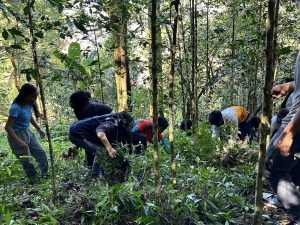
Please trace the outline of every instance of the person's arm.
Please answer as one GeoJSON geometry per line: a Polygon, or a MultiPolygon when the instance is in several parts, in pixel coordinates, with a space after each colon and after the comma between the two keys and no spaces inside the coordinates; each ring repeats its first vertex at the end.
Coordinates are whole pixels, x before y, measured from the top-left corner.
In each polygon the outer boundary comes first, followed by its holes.
{"type": "Polygon", "coordinates": [[[211,128],[211,132],[212,138],[215,138],[220,136],[220,127],[219,129],[216,125],[212,125],[211,128]]]}
{"type": "Polygon", "coordinates": [[[98,138],[99,138],[103,145],[106,149],[108,153],[111,158],[115,158],[117,154],[116,150],[111,146],[110,142],[109,142],[105,133],[101,131],[98,131],[97,134],[98,138]]]}
{"type": "Polygon", "coordinates": [[[32,124],[40,135],[41,138],[45,138],[45,134],[41,129],[32,116],[30,122],[32,124]]]}
{"type": "Polygon", "coordinates": [[[5,126],[5,129],[8,134],[18,146],[21,149],[27,149],[28,147],[28,145],[22,140],[18,137],[12,128],[13,123],[14,125],[15,119],[16,118],[9,116],[5,126]]]}
{"type": "Polygon", "coordinates": [[[291,146],[293,141],[293,137],[300,132],[300,125],[299,127],[300,121],[300,110],[298,110],[294,118],[289,122],[285,128],[282,133],[274,143],[274,145],[279,152],[284,156],[288,156],[290,151],[291,146]]]}
{"type": "Polygon", "coordinates": [[[289,82],[281,84],[276,85],[272,88],[271,93],[271,94],[274,99],[278,99],[285,95],[286,93],[294,91],[295,87],[295,82],[293,81],[291,82],[289,82]]]}

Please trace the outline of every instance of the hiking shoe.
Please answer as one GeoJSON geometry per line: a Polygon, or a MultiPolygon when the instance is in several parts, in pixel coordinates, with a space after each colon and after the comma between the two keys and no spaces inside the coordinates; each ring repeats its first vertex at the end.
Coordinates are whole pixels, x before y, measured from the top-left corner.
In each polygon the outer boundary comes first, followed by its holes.
{"type": "Polygon", "coordinates": [[[268,202],[268,203],[273,205],[279,208],[284,208],[284,207],[280,201],[278,199],[276,194],[267,193],[263,193],[263,199],[268,202]]]}

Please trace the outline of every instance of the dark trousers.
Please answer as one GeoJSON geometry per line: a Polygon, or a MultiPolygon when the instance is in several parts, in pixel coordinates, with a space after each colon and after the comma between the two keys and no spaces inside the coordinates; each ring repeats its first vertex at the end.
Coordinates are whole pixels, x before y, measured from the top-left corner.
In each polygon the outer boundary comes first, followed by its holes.
{"type": "Polygon", "coordinates": [[[297,188],[300,184],[300,134],[298,134],[293,138],[293,142],[291,147],[289,156],[282,156],[278,150],[273,146],[273,144],[281,134],[283,132],[283,128],[280,128],[276,133],[271,140],[269,145],[267,149],[267,155],[265,173],[265,177],[268,183],[272,188],[287,211],[291,219],[300,224],[300,193],[297,188]]]}
{"type": "Polygon", "coordinates": [[[134,147],[134,153],[137,154],[141,154],[145,152],[147,148],[147,139],[144,137],[136,135],[133,134],[132,137],[132,144],[134,147]]]}

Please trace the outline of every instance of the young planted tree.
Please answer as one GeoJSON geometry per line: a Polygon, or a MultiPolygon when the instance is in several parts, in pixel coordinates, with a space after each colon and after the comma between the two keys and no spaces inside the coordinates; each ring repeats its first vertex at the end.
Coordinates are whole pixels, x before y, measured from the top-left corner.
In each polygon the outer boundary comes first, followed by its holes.
{"type": "Polygon", "coordinates": [[[32,10],[34,6],[34,1],[30,0],[28,0],[25,8],[24,10],[26,14],[27,12],[28,18],[28,26],[30,34],[31,43],[31,47],[33,59],[34,69],[34,73],[33,73],[36,77],[36,79],[40,92],[42,104],[44,119],[45,121],[46,133],[48,141],[50,157],[51,168],[52,174],[52,189],[53,199],[57,198],[56,197],[56,177],[55,172],[54,157],[52,144],[49,126],[47,114],[46,103],[45,95],[44,93],[43,80],[40,73],[38,57],[37,52],[36,42],[36,38],[34,34],[34,29],[35,29],[33,21],[32,10]]]}
{"type": "Polygon", "coordinates": [[[176,46],[177,40],[177,36],[178,16],[179,0],[176,0],[171,3],[170,10],[170,19],[172,19],[172,9],[174,5],[175,12],[174,17],[174,21],[172,27],[172,40],[170,40],[171,46],[171,68],[169,76],[169,136],[170,148],[171,164],[173,183],[175,186],[176,182],[176,165],[174,149],[174,123],[173,125],[174,117],[173,107],[174,95],[174,88],[175,66],[176,46]]]}
{"type": "Polygon", "coordinates": [[[155,0],[151,0],[151,42],[152,64],[151,68],[152,80],[152,91],[153,119],[153,150],[154,168],[154,172],[155,194],[155,201],[157,206],[161,206],[161,190],[159,166],[158,141],[158,83],[156,66],[157,64],[157,56],[156,35],[156,31],[157,17],[156,13],[157,7],[157,1],[155,0]]]}
{"type": "Polygon", "coordinates": [[[270,120],[272,112],[272,100],[271,91],[274,79],[274,66],[275,68],[274,59],[274,30],[276,22],[275,21],[275,0],[269,0],[268,3],[267,28],[266,45],[266,67],[264,88],[263,103],[263,113],[261,123],[261,132],[260,149],[258,159],[258,166],[256,182],[255,203],[255,211],[253,225],[260,225],[262,222],[263,205],[262,196],[263,184],[262,179],[264,171],[265,166],[266,150],[266,146],[268,145],[270,137],[270,120]]]}

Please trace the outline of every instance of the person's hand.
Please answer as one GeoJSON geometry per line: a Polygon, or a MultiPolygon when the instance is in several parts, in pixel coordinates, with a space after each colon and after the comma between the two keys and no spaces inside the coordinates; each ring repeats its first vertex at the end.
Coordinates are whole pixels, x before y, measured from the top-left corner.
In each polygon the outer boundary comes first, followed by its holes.
{"type": "Polygon", "coordinates": [[[284,156],[288,156],[290,151],[291,146],[293,141],[292,135],[289,133],[283,133],[273,144],[276,149],[284,156]]]}
{"type": "Polygon", "coordinates": [[[22,140],[17,143],[17,144],[20,149],[25,149],[23,150],[28,149],[28,145],[23,141],[22,140]]]}
{"type": "Polygon", "coordinates": [[[112,158],[116,158],[117,154],[117,152],[114,148],[110,147],[111,148],[107,148],[108,153],[111,159],[112,158]]]}
{"type": "Polygon", "coordinates": [[[279,84],[277,85],[276,85],[272,88],[271,93],[273,99],[278,99],[285,95],[288,91],[288,89],[286,85],[287,84],[279,84]]]}
{"type": "Polygon", "coordinates": [[[45,132],[40,129],[39,128],[38,132],[41,138],[44,139],[46,136],[45,132]]]}

